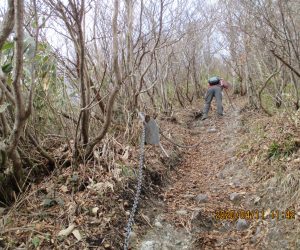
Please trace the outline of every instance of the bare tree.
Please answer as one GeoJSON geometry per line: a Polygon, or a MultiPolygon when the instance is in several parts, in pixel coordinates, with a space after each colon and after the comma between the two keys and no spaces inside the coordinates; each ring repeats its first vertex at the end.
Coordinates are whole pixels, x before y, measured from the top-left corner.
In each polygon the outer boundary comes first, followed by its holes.
{"type": "Polygon", "coordinates": [[[11,18],[13,14],[15,36],[13,73],[12,76],[12,89],[10,90],[5,81],[5,74],[1,73],[2,98],[0,99],[5,100],[4,94],[7,97],[14,109],[13,126],[11,126],[5,116],[1,113],[1,122],[4,129],[3,133],[4,139],[1,143],[2,163],[5,169],[7,166],[6,156],[12,163],[12,173],[2,177],[3,180],[1,184],[1,192],[5,200],[11,199],[11,191],[21,191],[23,186],[24,179],[22,161],[17,147],[26,122],[32,110],[33,86],[31,86],[26,106],[23,88],[21,83],[23,79],[23,55],[24,47],[23,43],[24,39],[24,1],[20,0],[21,1],[9,1],[8,4],[9,8],[2,27],[0,44],[4,45],[4,42],[8,37],[12,29],[11,23],[7,22],[7,18],[11,18]],[[11,190],[5,186],[10,182],[14,183],[11,190]]]}

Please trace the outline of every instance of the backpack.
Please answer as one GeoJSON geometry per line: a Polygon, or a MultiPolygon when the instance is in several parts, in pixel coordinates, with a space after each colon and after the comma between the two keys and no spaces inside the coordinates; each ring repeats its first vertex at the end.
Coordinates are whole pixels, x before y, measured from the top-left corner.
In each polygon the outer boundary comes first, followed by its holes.
{"type": "Polygon", "coordinates": [[[208,79],[209,86],[210,85],[216,85],[220,84],[220,78],[215,76],[208,79]]]}

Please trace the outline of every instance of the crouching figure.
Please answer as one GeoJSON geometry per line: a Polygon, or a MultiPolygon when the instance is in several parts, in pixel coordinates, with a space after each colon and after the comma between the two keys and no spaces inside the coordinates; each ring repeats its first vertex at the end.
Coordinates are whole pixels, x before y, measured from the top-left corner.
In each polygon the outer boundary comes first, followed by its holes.
{"type": "Polygon", "coordinates": [[[222,92],[223,88],[227,89],[229,87],[228,83],[221,78],[214,76],[215,77],[211,77],[208,81],[209,84],[208,89],[205,96],[205,106],[204,108],[202,120],[204,120],[208,118],[208,114],[211,104],[212,101],[214,97],[216,98],[217,108],[217,112],[220,117],[223,116],[222,94],[222,92]]]}

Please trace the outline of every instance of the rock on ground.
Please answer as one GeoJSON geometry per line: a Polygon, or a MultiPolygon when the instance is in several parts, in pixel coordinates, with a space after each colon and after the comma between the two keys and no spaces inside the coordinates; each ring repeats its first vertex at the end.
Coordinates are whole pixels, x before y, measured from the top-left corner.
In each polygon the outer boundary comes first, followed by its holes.
{"type": "Polygon", "coordinates": [[[200,194],[196,196],[195,199],[196,201],[200,203],[205,202],[208,200],[208,196],[205,194],[200,194]]]}
{"type": "Polygon", "coordinates": [[[245,230],[249,227],[249,223],[244,219],[238,219],[237,224],[236,222],[236,226],[237,230],[241,231],[245,230]]]}
{"type": "Polygon", "coordinates": [[[236,201],[240,199],[241,197],[242,196],[238,193],[234,192],[235,193],[231,193],[230,196],[230,200],[232,201],[236,201]]]}
{"type": "Polygon", "coordinates": [[[162,247],[160,242],[156,241],[152,241],[152,240],[150,241],[146,241],[142,243],[141,250],[157,250],[162,248],[160,247],[162,247]]]}

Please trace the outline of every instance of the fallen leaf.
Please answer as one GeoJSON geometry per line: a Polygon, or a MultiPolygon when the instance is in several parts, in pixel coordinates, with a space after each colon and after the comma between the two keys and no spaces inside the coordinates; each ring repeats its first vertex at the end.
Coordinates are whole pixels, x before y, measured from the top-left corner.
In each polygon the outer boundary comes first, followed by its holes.
{"type": "Polygon", "coordinates": [[[122,169],[117,166],[112,170],[111,171],[113,176],[117,181],[121,181],[123,179],[119,176],[121,176],[122,170],[122,169]]]}
{"type": "Polygon", "coordinates": [[[67,186],[64,185],[60,187],[60,191],[64,192],[65,193],[69,191],[67,186]]]}
{"type": "Polygon", "coordinates": [[[107,181],[108,182],[100,182],[95,184],[93,183],[91,184],[86,188],[91,189],[100,193],[103,193],[107,191],[107,189],[111,189],[111,191],[114,191],[113,187],[114,188],[113,184],[107,181]]]}
{"type": "Polygon", "coordinates": [[[121,158],[125,161],[126,160],[128,160],[129,156],[129,146],[126,146],[125,151],[125,152],[122,156],[121,158]]]}
{"type": "Polygon", "coordinates": [[[79,231],[79,230],[76,229],[72,231],[72,233],[78,241],[81,241],[82,239],[82,237],[79,231]]]}
{"type": "Polygon", "coordinates": [[[300,163],[300,158],[298,158],[293,161],[295,163],[300,163]]]}
{"type": "Polygon", "coordinates": [[[64,236],[66,237],[71,234],[75,227],[74,223],[73,225],[72,223],[68,228],[61,230],[58,234],[58,236],[64,236]]]}
{"type": "Polygon", "coordinates": [[[9,103],[5,103],[1,105],[0,106],[0,113],[3,113],[7,108],[10,104],[9,103]]]}
{"type": "Polygon", "coordinates": [[[39,231],[41,230],[42,226],[42,224],[38,223],[36,224],[35,225],[35,229],[39,231]]]}
{"type": "Polygon", "coordinates": [[[104,248],[107,248],[105,249],[110,248],[110,244],[109,243],[105,243],[104,248]]]}

